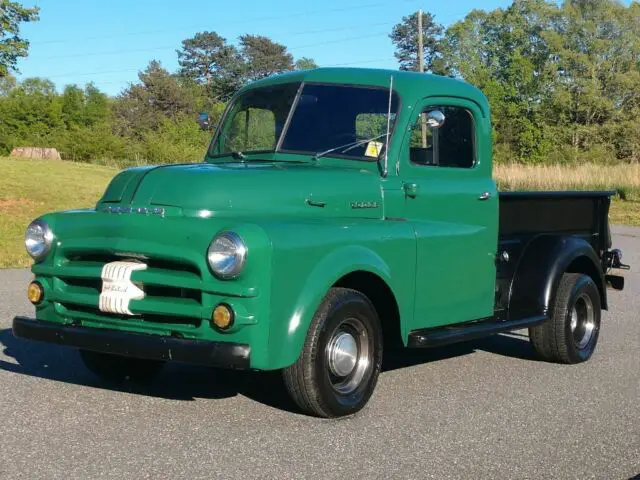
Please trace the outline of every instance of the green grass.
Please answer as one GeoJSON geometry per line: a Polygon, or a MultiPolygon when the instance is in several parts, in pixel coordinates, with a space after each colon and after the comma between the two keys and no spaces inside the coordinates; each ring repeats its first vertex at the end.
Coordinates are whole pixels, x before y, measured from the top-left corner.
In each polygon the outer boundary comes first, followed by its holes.
{"type": "MultiPolygon", "coordinates": [[[[94,206],[112,177],[117,173],[118,169],[113,167],[68,162],[0,158],[0,268],[29,266],[30,259],[24,250],[23,241],[24,230],[31,220],[47,212],[94,206]]],[[[516,190],[609,189],[619,191],[627,200],[616,199],[613,203],[610,216],[613,224],[640,225],[640,165],[607,167],[585,166],[575,168],[567,167],[530,167],[497,165],[495,174],[501,189],[516,190]]]]}
{"type": "Polygon", "coordinates": [[[600,190],[616,191],[616,195],[610,209],[610,221],[615,224],[632,225],[640,226],[640,164],[601,165],[585,164],[579,166],[569,165],[541,165],[497,164],[494,169],[494,174],[500,190],[508,191],[531,190],[600,190]]]}
{"type": "Polygon", "coordinates": [[[610,220],[612,224],[628,225],[635,226],[640,226],[640,200],[634,200],[624,201],[620,200],[614,200],[610,209],[610,220]]]}
{"type": "Polygon", "coordinates": [[[30,257],[25,253],[23,241],[25,228],[31,220],[47,212],[79,208],[93,207],[102,194],[109,181],[117,172],[115,168],[61,161],[50,161],[0,158],[0,268],[15,267],[24,267],[30,265],[30,257]]]}

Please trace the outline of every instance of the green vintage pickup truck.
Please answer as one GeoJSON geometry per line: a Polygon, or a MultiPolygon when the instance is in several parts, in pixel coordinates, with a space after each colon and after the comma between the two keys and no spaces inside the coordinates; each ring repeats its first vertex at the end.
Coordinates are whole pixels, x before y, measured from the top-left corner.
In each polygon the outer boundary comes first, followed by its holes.
{"type": "Polygon", "coordinates": [[[304,412],[327,418],[355,413],[367,403],[376,385],[385,350],[438,346],[527,327],[534,350],[544,360],[575,365],[590,358],[598,340],[602,309],[607,309],[607,286],[623,289],[623,277],[611,273],[622,267],[620,250],[612,250],[608,221],[611,192],[497,193],[492,176],[491,122],[487,99],[478,89],[455,79],[406,72],[336,68],[287,73],[258,81],[240,90],[229,103],[202,163],[131,168],[116,175],[95,208],[43,215],[27,228],[26,248],[35,261],[28,296],[36,311],[35,319],[15,317],[12,330],[17,337],[75,346],[89,370],[109,380],[149,378],[168,360],[233,369],[281,370],[288,392],[304,412]]]}

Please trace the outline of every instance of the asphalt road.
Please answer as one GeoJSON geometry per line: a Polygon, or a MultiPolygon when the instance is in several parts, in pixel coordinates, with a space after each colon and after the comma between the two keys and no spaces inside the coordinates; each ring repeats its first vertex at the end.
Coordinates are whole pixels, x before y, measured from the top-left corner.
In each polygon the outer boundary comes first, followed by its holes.
{"type": "Polygon", "coordinates": [[[33,313],[23,295],[30,274],[23,270],[0,270],[0,479],[71,478],[128,478],[324,478],[411,479],[432,478],[570,478],[627,479],[640,472],[640,228],[616,228],[613,245],[624,249],[625,260],[636,268],[627,274],[627,290],[610,293],[611,310],[605,314],[598,349],[590,362],[577,366],[562,366],[535,361],[525,332],[432,351],[411,351],[388,362],[369,406],[355,417],[336,421],[317,420],[299,414],[282,394],[278,375],[236,374],[178,365],[169,366],[154,385],[145,388],[129,385],[117,390],[98,381],[82,365],[75,350],[17,340],[11,334],[10,325],[13,315],[33,313]]]}

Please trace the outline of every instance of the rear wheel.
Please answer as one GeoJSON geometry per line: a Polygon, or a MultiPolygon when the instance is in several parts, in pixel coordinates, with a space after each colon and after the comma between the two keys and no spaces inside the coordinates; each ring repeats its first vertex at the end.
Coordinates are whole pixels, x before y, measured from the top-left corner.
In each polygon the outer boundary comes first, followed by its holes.
{"type": "Polygon", "coordinates": [[[80,350],[80,355],[84,364],[92,373],[101,378],[108,381],[118,383],[128,379],[141,382],[150,380],[157,375],[164,366],[164,362],[151,360],[132,358],[86,350],[80,350]]]}
{"type": "Polygon", "coordinates": [[[554,307],[551,313],[551,318],[545,323],[529,329],[529,336],[534,349],[539,356],[546,360],[560,363],[573,364],[583,362],[589,359],[595,350],[599,335],[601,316],[601,305],[599,291],[592,279],[588,275],[573,273],[565,273],[562,277],[557,291],[554,307]]]}
{"type": "Polygon", "coordinates": [[[290,395],[300,408],[310,414],[322,417],[337,417],[352,414],[362,409],[369,399],[376,385],[382,362],[382,336],[379,319],[375,310],[368,298],[358,291],[342,288],[334,288],[327,295],[316,313],[309,329],[301,355],[293,365],[283,370],[284,382],[290,395]]]}

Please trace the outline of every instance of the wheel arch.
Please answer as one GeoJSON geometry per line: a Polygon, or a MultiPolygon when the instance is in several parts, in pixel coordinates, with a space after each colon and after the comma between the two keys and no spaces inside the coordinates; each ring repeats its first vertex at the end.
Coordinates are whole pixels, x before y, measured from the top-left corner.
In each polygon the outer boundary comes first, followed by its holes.
{"type": "Polygon", "coordinates": [[[599,258],[593,248],[585,239],[571,236],[544,235],[532,239],[526,247],[516,268],[511,284],[509,295],[509,318],[516,318],[539,314],[547,315],[555,300],[555,296],[561,277],[565,272],[585,274],[592,278],[598,289],[603,310],[607,308],[606,285],[599,258]]]}
{"type": "Polygon", "coordinates": [[[608,309],[606,285],[604,275],[598,261],[586,255],[579,255],[572,260],[570,264],[566,267],[565,272],[570,273],[580,273],[589,276],[594,282],[600,294],[601,307],[605,310],[608,309]]]}
{"type": "Polygon", "coordinates": [[[404,343],[400,319],[400,312],[397,300],[395,295],[387,283],[379,276],[374,273],[363,270],[358,270],[345,275],[338,280],[331,288],[341,287],[358,291],[367,297],[371,302],[379,317],[383,332],[383,340],[385,348],[400,348],[404,343]]]}
{"type": "Polygon", "coordinates": [[[334,251],[321,259],[307,277],[304,285],[289,311],[287,318],[271,326],[269,346],[270,354],[270,364],[274,369],[288,366],[296,361],[302,349],[306,335],[315,313],[328,292],[334,287],[350,288],[359,291],[368,297],[378,312],[385,335],[388,328],[391,333],[395,327],[400,341],[404,342],[401,318],[402,314],[397,294],[392,285],[390,267],[377,253],[367,247],[351,245],[334,251]],[[384,303],[393,299],[391,307],[384,303]],[[390,314],[390,323],[384,316],[390,314]]]}

